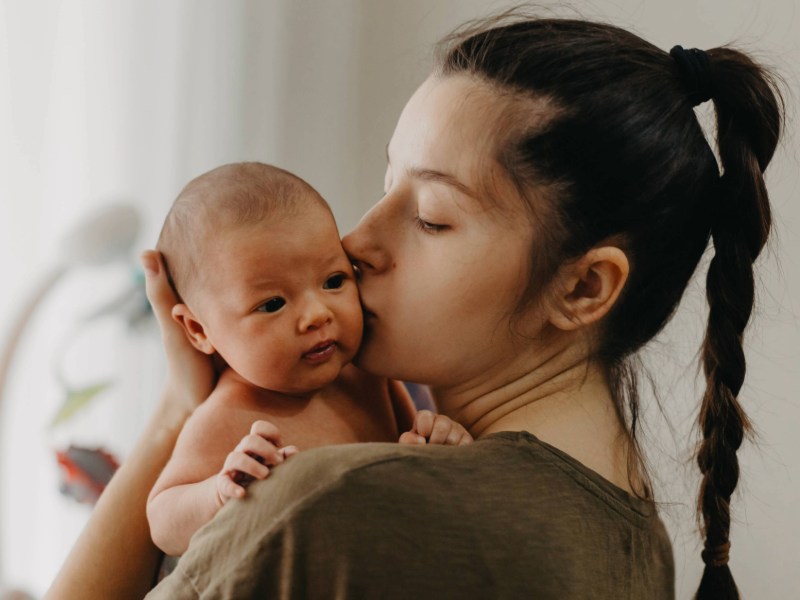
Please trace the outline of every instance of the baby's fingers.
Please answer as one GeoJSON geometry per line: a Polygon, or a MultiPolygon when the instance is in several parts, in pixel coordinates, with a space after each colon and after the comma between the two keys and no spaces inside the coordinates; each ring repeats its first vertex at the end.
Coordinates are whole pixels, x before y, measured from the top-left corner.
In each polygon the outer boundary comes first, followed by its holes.
{"type": "Polygon", "coordinates": [[[428,410],[421,410],[416,414],[413,427],[412,432],[416,433],[424,438],[429,438],[433,430],[434,423],[436,416],[435,414],[428,410]]]}
{"type": "Polygon", "coordinates": [[[428,440],[430,444],[445,444],[448,440],[454,425],[450,419],[442,415],[437,415],[434,421],[431,433],[428,440]]]}
{"type": "Polygon", "coordinates": [[[277,447],[281,447],[284,445],[281,433],[277,427],[268,421],[259,420],[254,422],[251,427],[250,434],[257,435],[272,443],[277,447]]]}
{"type": "Polygon", "coordinates": [[[398,443],[402,444],[411,445],[422,445],[426,444],[426,439],[423,437],[412,431],[410,431],[402,434],[399,439],[398,443]]]}
{"type": "Polygon", "coordinates": [[[217,479],[217,488],[218,494],[223,505],[232,497],[240,498],[245,495],[245,489],[234,482],[229,473],[221,473],[217,479]]]}
{"type": "Polygon", "coordinates": [[[236,448],[237,451],[253,456],[257,461],[270,466],[275,466],[283,462],[286,454],[282,452],[273,444],[259,435],[251,433],[243,438],[236,448]],[[262,460],[257,460],[259,456],[262,460]]]}
{"type": "Polygon", "coordinates": [[[244,474],[249,475],[256,479],[263,479],[269,474],[269,468],[259,462],[254,458],[240,451],[234,451],[228,455],[223,468],[223,472],[230,473],[234,471],[238,471],[244,474]]]}

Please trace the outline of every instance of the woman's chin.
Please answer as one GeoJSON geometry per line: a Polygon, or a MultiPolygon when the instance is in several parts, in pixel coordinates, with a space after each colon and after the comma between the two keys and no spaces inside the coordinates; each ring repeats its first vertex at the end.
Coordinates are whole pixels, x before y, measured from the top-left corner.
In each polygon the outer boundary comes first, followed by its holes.
{"type": "Polygon", "coordinates": [[[392,369],[392,363],[390,353],[383,351],[365,334],[361,344],[352,362],[355,366],[364,371],[373,375],[384,377],[395,378],[395,374],[396,369],[392,369]]]}

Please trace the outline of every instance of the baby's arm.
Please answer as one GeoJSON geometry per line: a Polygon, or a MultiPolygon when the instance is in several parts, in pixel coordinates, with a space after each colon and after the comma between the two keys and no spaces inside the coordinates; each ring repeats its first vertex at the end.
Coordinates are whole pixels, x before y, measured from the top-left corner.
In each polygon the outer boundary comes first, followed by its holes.
{"type": "Polygon", "coordinates": [[[228,408],[219,396],[226,392],[219,389],[192,416],[181,433],[172,457],[156,483],[148,499],[147,512],[153,542],[166,553],[178,556],[185,551],[193,534],[213,517],[230,497],[241,497],[244,493],[242,475],[262,479],[267,476],[270,466],[277,465],[292,453],[292,447],[279,450],[283,443],[277,428],[264,421],[258,421],[248,428],[249,419],[228,408]],[[257,461],[254,456],[262,457],[264,465],[257,461]]]}

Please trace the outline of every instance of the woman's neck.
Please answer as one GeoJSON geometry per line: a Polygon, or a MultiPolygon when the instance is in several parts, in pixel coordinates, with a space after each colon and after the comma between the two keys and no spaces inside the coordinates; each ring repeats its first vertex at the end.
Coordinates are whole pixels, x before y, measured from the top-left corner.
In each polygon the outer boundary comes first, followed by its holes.
{"type": "Polygon", "coordinates": [[[543,441],[563,451],[623,489],[631,491],[627,470],[630,447],[629,438],[620,420],[605,377],[601,369],[587,360],[585,348],[576,343],[562,343],[537,356],[520,356],[512,362],[497,366],[494,373],[483,373],[481,379],[455,389],[432,389],[438,410],[464,425],[476,439],[501,431],[527,431],[543,441]]]}

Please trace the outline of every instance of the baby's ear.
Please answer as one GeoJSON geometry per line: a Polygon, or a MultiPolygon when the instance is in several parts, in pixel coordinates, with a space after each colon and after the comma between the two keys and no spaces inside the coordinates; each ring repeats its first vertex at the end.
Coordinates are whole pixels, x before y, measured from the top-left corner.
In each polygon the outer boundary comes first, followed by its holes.
{"type": "Polygon", "coordinates": [[[189,340],[195,348],[204,353],[209,355],[214,354],[215,348],[207,336],[204,327],[195,316],[186,304],[178,303],[173,306],[172,312],[172,316],[183,328],[189,340]]]}

